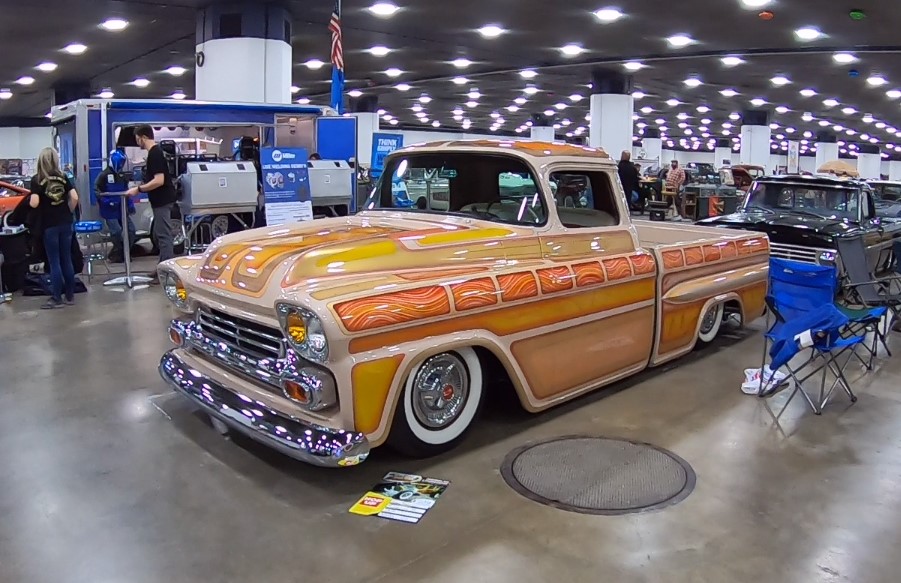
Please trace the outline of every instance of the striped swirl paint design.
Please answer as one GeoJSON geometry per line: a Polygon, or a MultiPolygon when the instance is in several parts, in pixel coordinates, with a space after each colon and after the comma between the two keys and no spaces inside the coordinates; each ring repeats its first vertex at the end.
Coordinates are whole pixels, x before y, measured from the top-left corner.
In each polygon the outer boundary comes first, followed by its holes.
{"type": "Polygon", "coordinates": [[[625,257],[618,257],[620,258],[608,259],[603,260],[603,264],[609,280],[612,281],[629,278],[633,275],[632,268],[629,259],[625,257]]]}
{"type": "Polygon", "coordinates": [[[452,295],[454,299],[455,308],[459,311],[464,311],[493,305],[497,303],[497,290],[493,281],[491,278],[480,278],[465,282],[451,285],[450,287],[452,295]]]}
{"type": "Polygon", "coordinates": [[[683,267],[685,263],[683,252],[680,248],[676,250],[668,250],[663,252],[662,255],[665,269],[675,269],[683,267]]]}
{"type": "Polygon", "coordinates": [[[576,264],[572,267],[575,273],[577,287],[583,287],[602,284],[606,282],[606,276],[599,261],[593,261],[591,262],[576,264]]]}
{"type": "Polygon", "coordinates": [[[508,302],[535,297],[538,295],[538,285],[534,275],[530,272],[522,272],[518,273],[499,275],[497,279],[501,289],[503,302],[508,302]]]}
{"type": "Polygon", "coordinates": [[[647,275],[655,272],[656,265],[651,255],[647,254],[640,254],[628,257],[635,275],[647,275]]]}
{"type": "Polygon", "coordinates": [[[542,292],[546,294],[565,291],[573,288],[573,277],[568,267],[555,267],[553,268],[539,269],[538,274],[540,285],[542,292]]]}
{"type": "Polygon", "coordinates": [[[353,300],[337,304],[334,309],[348,331],[354,332],[401,324],[423,319],[443,316],[450,313],[450,302],[446,290],[438,285],[353,300]]]}

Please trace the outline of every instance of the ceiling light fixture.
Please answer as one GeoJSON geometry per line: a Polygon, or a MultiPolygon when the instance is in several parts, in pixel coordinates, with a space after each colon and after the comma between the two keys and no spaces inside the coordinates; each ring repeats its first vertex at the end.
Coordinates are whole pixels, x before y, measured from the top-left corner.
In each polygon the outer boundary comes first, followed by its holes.
{"type": "Polygon", "coordinates": [[[110,18],[103,22],[100,26],[108,31],[116,32],[121,31],[128,27],[129,24],[127,20],[122,19],[118,18],[110,18]]]}
{"type": "Polygon", "coordinates": [[[708,113],[711,109],[707,106],[705,105],[701,105],[696,108],[696,111],[703,114],[704,113],[708,113]]]}
{"type": "Polygon", "coordinates": [[[183,67],[179,66],[171,66],[164,70],[164,72],[172,76],[180,76],[184,74],[187,70],[183,67]]]}
{"type": "Polygon", "coordinates": [[[452,79],[452,82],[457,85],[464,85],[469,83],[468,79],[464,77],[456,77],[452,79]]]}
{"type": "Polygon", "coordinates": [[[526,86],[528,87],[524,88],[523,92],[528,95],[534,95],[538,92],[538,88],[534,86],[526,86]]]}
{"type": "Polygon", "coordinates": [[[149,86],[150,82],[148,79],[144,78],[136,78],[130,83],[134,86],[140,88],[145,88],[149,86]]]}
{"type": "Polygon", "coordinates": [[[670,46],[676,48],[682,48],[694,43],[696,41],[686,34],[677,34],[672,36],[671,36],[666,39],[670,46]]]}
{"type": "Polygon", "coordinates": [[[761,107],[767,103],[765,99],[759,98],[755,98],[750,101],[751,104],[756,107],[761,107]]]}
{"type": "Polygon", "coordinates": [[[459,69],[463,69],[468,67],[473,64],[469,59],[460,57],[452,61],[453,66],[459,69]]]}
{"type": "Polygon", "coordinates": [[[395,88],[396,89],[403,92],[409,91],[411,88],[410,84],[402,83],[396,85],[395,88]]]}
{"type": "Polygon", "coordinates": [[[626,70],[631,71],[637,71],[646,67],[642,62],[635,61],[624,62],[623,66],[626,70]]]}
{"type": "Polygon", "coordinates": [[[97,95],[101,98],[104,99],[109,99],[113,98],[115,94],[114,93],[110,88],[105,88],[97,95]]]}
{"type": "Polygon", "coordinates": [[[577,103],[583,100],[584,98],[582,95],[578,94],[574,94],[569,97],[569,98],[573,103],[577,103]]]}
{"type": "Polygon", "coordinates": [[[840,103],[836,100],[831,98],[823,101],[823,105],[826,107],[831,108],[838,106],[840,103]]]}
{"type": "Polygon", "coordinates": [[[399,9],[397,6],[390,2],[377,2],[369,7],[368,10],[373,14],[380,17],[389,17],[394,15],[399,9]]]}
{"type": "Polygon", "coordinates": [[[17,84],[25,86],[32,85],[35,81],[36,80],[32,77],[28,76],[23,76],[18,79],[14,82],[17,84]]]}
{"type": "Polygon", "coordinates": [[[648,106],[641,108],[641,112],[646,115],[651,113],[655,110],[652,107],[648,106]]]}
{"type": "Polygon", "coordinates": [[[632,99],[638,100],[639,99],[643,99],[647,96],[641,91],[633,91],[632,94],[632,99]]]}
{"type": "Polygon", "coordinates": [[[694,88],[698,87],[703,84],[700,79],[696,77],[690,77],[684,80],[684,84],[689,87],[694,88]]]}
{"type": "Polygon", "coordinates": [[[865,114],[861,120],[865,123],[870,124],[874,122],[874,119],[871,114],[865,114]]]}
{"type": "Polygon", "coordinates": [[[856,109],[852,107],[846,107],[841,111],[846,115],[852,115],[858,112],[856,109]]]}
{"type": "Polygon", "coordinates": [[[363,96],[363,92],[357,89],[354,89],[347,92],[348,96],[353,98],[357,98],[363,96]]]}
{"type": "Polygon", "coordinates": [[[750,8],[754,9],[761,8],[770,4],[772,0],[741,0],[743,5],[747,8],[750,8]]]}
{"type": "Polygon", "coordinates": [[[303,97],[305,98],[299,98],[296,102],[301,105],[306,105],[310,104],[311,100],[309,98],[303,97]]]}
{"type": "Polygon", "coordinates": [[[779,75],[774,77],[770,80],[773,85],[778,86],[783,86],[791,83],[790,79],[782,75],[779,75]]]}
{"type": "Polygon", "coordinates": [[[506,110],[511,113],[514,113],[520,110],[519,106],[515,105],[511,105],[507,107],[506,106],[506,110]]]}
{"type": "Polygon", "coordinates": [[[623,17],[624,15],[619,9],[611,7],[607,7],[595,11],[594,15],[601,23],[611,23],[623,17]]]}
{"type": "Polygon", "coordinates": [[[833,59],[836,63],[843,64],[849,64],[857,62],[858,58],[854,55],[850,53],[836,53],[833,55],[833,59]]]}
{"type": "Polygon", "coordinates": [[[386,75],[392,78],[395,78],[404,73],[401,69],[394,67],[387,69],[384,72],[386,75]]]}
{"type": "Polygon", "coordinates": [[[4,100],[8,100],[12,98],[13,94],[8,88],[4,88],[0,89],[0,99],[4,100]]]}
{"type": "Polygon", "coordinates": [[[891,99],[897,99],[901,98],[901,90],[894,89],[896,90],[890,90],[886,92],[886,96],[891,99]]]}
{"type": "Polygon", "coordinates": [[[527,101],[527,99],[523,97],[518,97],[513,101],[518,105],[524,105],[527,101]]]}
{"type": "Polygon", "coordinates": [[[73,55],[81,55],[87,50],[87,46],[80,43],[71,43],[62,49],[67,53],[73,55]]]}
{"type": "Polygon", "coordinates": [[[292,85],[290,89],[291,95],[299,93],[300,89],[300,87],[292,85]]]}
{"type": "Polygon", "coordinates": [[[537,76],[537,72],[531,69],[520,70],[519,74],[522,78],[527,79],[532,79],[536,77],[537,76]]]}
{"type": "Polygon", "coordinates": [[[366,51],[372,55],[378,57],[383,57],[387,55],[391,52],[389,48],[384,46],[378,45],[371,47],[366,51]]]}
{"type": "Polygon", "coordinates": [[[563,110],[567,108],[567,106],[565,103],[559,102],[561,103],[556,103],[554,107],[558,110],[562,111],[563,110]]]}
{"type": "Polygon", "coordinates": [[[581,45],[575,44],[568,44],[560,48],[560,50],[564,55],[569,57],[573,57],[577,56],[581,54],[586,51],[581,45]]]}
{"type": "Polygon", "coordinates": [[[480,98],[481,98],[481,94],[478,89],[473,88],[467,95],[469,99],[476,100],[480,98]]]}
{"type": "Polygon", "coordinates": [[[427,94],[422,94],[418,99],[420,103],[427,104],[431,102],[432,98],[427,94]]]}
{"type": "Polygon", "coordinates": [[[324,62],[318,59],[310,59],[303,64],[310,70],[318,70],[324,66],[324,62]]]}
{"type": "Polygon", "coordinates": [[[485,38],[493,39],[498,37],[506,31],[503,28],[497,25],[487,25],[478,29],[478,32],[485,38]]]}
{"type": "Polygon", "coordinates": [[[780,114],[785,114],[789,112],[789,108],[785,106],[777,106],[775,109],[776,112],[780,114]]]}
{"type": "Polygon", "coordinates": [[[812,97],[818,94],[815,90],[808,88],[804,89],[802,89],[799,93],[804,97],[812,97]]]}
{"type": "Polygon", "coordinates": [[[666,102],[667,106],[674,107],[680,105],[680,101],[676,99],[671,99],[666,102]]]}
{"type": "Polygon", "coordinates": [[[720,94],[727,98],[729,97],[733,97],[739,94],[738,93],[738,92],[733,89],[725,89],[720,91],[720,94]]]}
{"type": "Polygon", "coordinates": [[[882,86],[888,83],[888,82],[883,76],[879,75],[871,75],[867,80],[867,84],[874,87],[882,86]]]}
{"type": "Polygon", "coordinates": [[[802,41],[811,41],[816,40],[823,36],[822,32],[818,29],[814,27],[803,27],[794,31],[795,36],[802,41]]]}
{"type": "Polygon", "coordinates": [[[471,100],[472,101],[468,101],[465,105],[469,108],[474,108],[478,106],[478,102],[471,100]]]}
{"type": "Polygon", "coordinates": [[[732,67],[737,66],[744,63],[744,60],[737,56],[727,56],[721,58],[722,64],[728,67],[732,67]]]}
{"type": "Polygon", "coordinates": [[[52,62],[41,62],[36,68],[43,72],[51,72],[57,69],[57,64],[52,62]]]}
{"type": "Polygon", "coordinates": [[[178,89],[170,95],[171,100],[172,99],[179,100],[184,100],[186,97],[186,95],[182,90],[178,89]]]}

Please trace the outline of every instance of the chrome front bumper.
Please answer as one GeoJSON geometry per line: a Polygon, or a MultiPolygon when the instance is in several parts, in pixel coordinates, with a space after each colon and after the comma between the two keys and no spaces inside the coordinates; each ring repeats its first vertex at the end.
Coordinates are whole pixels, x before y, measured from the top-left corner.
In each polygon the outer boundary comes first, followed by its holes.
{"type": "Polygon", "coordinates": [[[364,434],[329,428],[301,420],[266,406],[222,384],[188,365],[179,355],[177,350],[171,350],[163,356],[159,366],[160,375],[179,392],[229,427],[294,459],[322,467],[346,467],[356,465],[364,461],[369,455],[370,447],[364,434]]]}

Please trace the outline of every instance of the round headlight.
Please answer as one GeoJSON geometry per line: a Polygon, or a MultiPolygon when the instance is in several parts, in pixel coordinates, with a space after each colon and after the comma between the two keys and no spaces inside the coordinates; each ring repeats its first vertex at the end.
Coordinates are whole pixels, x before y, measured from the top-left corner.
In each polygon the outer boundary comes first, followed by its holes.
{"type": "Polygon", "coordinates": [[[167,298],[179,308],[185,308],[187,305],[188,294],[181,280],[174,274],[170,272],[164,272],[162,275],[163,290],[167,298]]]}
{"type": "Polygon", "coordinates": [[[278,304],[277,310],[282,329],[289,344],[300,356],[308,360],[319,363],[325,363],[328,358],[328,344],[324,329],[318,316],[309,310],[302,308],[285,304],[278,304]]]}

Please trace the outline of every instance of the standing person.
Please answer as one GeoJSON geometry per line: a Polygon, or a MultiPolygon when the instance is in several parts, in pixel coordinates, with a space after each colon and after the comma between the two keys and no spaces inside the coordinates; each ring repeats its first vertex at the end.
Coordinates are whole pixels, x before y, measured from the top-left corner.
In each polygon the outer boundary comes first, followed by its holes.
{"type": "MultiPolygon", "coordinates": [[[[153,128],[148,125],[140,125],[135,130],[135,137],[138,144],[141,148],[147,151],[147,158],[144,173],[144,183],[127,191],[128,196],[136,196],[140,193],[147,193],[153,213],[153,233],[159,248],[159,261],[163,262],[174,257],[174,243],[171,222],[172,209],[176,202],[176,192],[171,174],[163,152],[159,145],[155,142],[153,128]]],[[[154,273],[152,277],[152,283],[159,284],[158,273],[154,273]]]]}
{"type": "Polygon", "coordinates": [[[631,160],[631,153],[627,150],[622,152],[620,160],[618,164],[618,173],[620,180],[629,202],[630,207],[635,208],[639,198],[639,175],[637,170],[631,160]]]}
{"type": "Polygon", "coordinates": [[[41,308],[51,309],[74,304],[75,275],[72,257],[72,248],[74,213],[78,203],[78,195],[70,179],[61,171],[58,153],[53,148],[45,148],[40,153],[37,160],[37,173],[31,180],[29,206],[35,210],[43,231],[42,237],[51,277],[51,297],[41,308]]]}
{"type": "Polygon", "coordinates": [[[677,216],[681,213],[679,209],[681,205],[681,198],[680,191],[686,179],[685,171],[679,164],[678,160],[672,160],[671,165],[666,177],[666,189],[675,192],[674,203],[677,216]]]}
{"type": "MultiPolygon", "coordinates": [[[[101,217],[106,221],[112,244],[112,248],[107,259],[113,263],[121,263],[125,262],[123,235],[123,225],[121,224],[123,197],[119,196],[101,196],[111,190],[121,192],[127,185],[121,173],[125,169],[126,155],[118,149],[112,151],[109,156],[109,164],[98,176],[95,182],[95,190],[98,196],[101,217]]],[[[130,247],[136,243],[136,228],[131,217],[135,212],[135,205],[131,197],[127,197],[125,201],[127,205],[127,229],[130,247]]]]}

